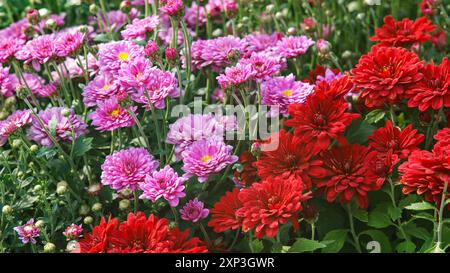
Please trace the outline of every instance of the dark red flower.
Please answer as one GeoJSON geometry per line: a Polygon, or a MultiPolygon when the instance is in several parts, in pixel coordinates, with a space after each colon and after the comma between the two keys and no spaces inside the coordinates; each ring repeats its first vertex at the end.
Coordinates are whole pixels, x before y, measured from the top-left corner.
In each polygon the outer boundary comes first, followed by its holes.
{"type": "Polygon", "coordinates": [[[239,200],[243,203],[243,207],[237,210],[236,214],[243,219],[242,227],[244,232],[248,231],[255,228],[255,236],[260,239],[265,235],[269,237],[275,237],[279,230],[280,225],[285,224],[291,220],[295,231],[298,227],[298,213],[302,208],[301,202],[305,201],[309,198],[308,194],[304,194],[304,185],[301,181],[293,179],[287,179],[279,177],[277,178],[269,178],[259,183],[252,184],[251,187],[243,189],[239,194],[239,200]]]}
{"type": "Polygon", "coordinates": [[[436,3],[436,0],[423,0],[420,4],[421,13],[424,15],[431,16],[434,14],[435,7],[436,3]]]}
{"type": "Polygon", "coordinates": [[[425,194],[426,201],[435,202],[439,207],[441,200],[444,186],[446,182],[450,181],[450,151],[448,145],[445,150],[437,148],[432,152],[424,150],[415,151],[409,156],[408,161],[399,166],[399,171],[401,175],[401,179],[400,181],[403,185],[402,193],[407,194],[415,192],[419,195],[425,194]]]}
{"type": "Polygon", "coordinates": [[[378,179],[376,184],[380,185],[384,184],[384,182],[391,174],[394,170],[396,165],[399,161],[399,158],[397,154],[394,154],[392,150],[390,150],[387,152],[372,151],[367,155],[366,162],[366,168],[370,170],[378,179]]]}
{"type": "Polygon", "coordinates": [[[425,17],[422,17],[414,21],[407,18],[405,18],[401,21],[397,21],[391,16],[385,16],[384,19],[384,25],[383,25],[375,30],[376,35],[370,38],[371,41],[377,41],[381,43],[381,45],[388,46],[394,46],[409,47],[416,43],[423,43],[427,41],[431,40],[431,33],[436,27],[430,20],[425,17]]]}
{"type": "Polygon", "coordinates": [[[324,174],[320,167],[322,163],[321,161],[313,158],[314,154],[314,147],[303,142],[302,142],[300,138],[289,133],[283,130],[272,135],[269,141],[261,144],[261,152],[257,161],[253,165],[257,170],[259,177],[263,180],[269,178],[279,177],[285,179],[293,179],[300,180],[305,184],[306,188],[311,188],[312,185],[311,178],[321,178],[324,174]]]}
{"type": "Polygon", "coordinates": [[[450,128],[444,128],[437,132],[434,136],[434,139],[438,142],[434,145],[434,149],[441,149],[445,151],[450,151],[450,128]]]}
{"type": "Polygon", "coordinates": [[[430,108],[435,110],[439,109],[443,106],[446,107],[450,107],[450,61],[445,57],[440,65],[436,65],[432,62],[424,67],[422,70],[424,77],[417,87],[407,91],[407,94],[410,98],[408,102],[408,107],[417,107],[421,111],[425,111],[430,108]]]}
{"type": "Polygon", "coordinates": [[[410,124],[402,130],[397,127],[392,126],[392,121],[388,120],[385,126],[374,131],[372,135],[369,138],[369,147],[382,153],[386,153],[391,150],[401,158],[407,158],[411,152],[419,149],[418,146],[422,143],[425,138],[423,134],[417,134],[417,130],[413,129],[412,124],[410,124]]]}
{"type": "Polygon", "coordinates": [[[216,233],[220,233],[226,230],[230,229],[234,230],[240,227],[242,223],[242,219],[235,214],[237,210],[242,207],[242,203],[238,197],[240,191],[237,187],[233,191],[225,193],[225,194],[214,206],[210,211],[211,215],[211,219],[208,224],[216,233]]]}
{"type": "Polygon", "coordinates": [[[317,84],[316,88],[316,92],[320,91],[334,98],[334,99],[338,99],[343,97],[353,90],[354,86],[354,84],[350,76],[346,75],[342,77],[334,80],[329,83],[328,84],[325,80],[317,84]]]}
{"type": "Polygon", "coordinates": [[[332,96],[327,94],[320,90],[316,90],[316,92],[309,96],[304,104],[291,104],[288,109],[292,119],[286,121],[284,125],[296,128],[294,132],[301,142],[307,143],[308,146],[312,146],[314,151],[320,151],[328,148],[332,140],[344,141],[342,134],[353,119],[357,119],[361,115],[354,113],[347,113],[348,105],[344,99],[336,99],[332,96]]]}
{"type": "Polygon", "coordinates": [[[440,50],[444,50],[447,43],[447,41],[446,32],[442,29],[441,29],[437,31],[436,30],[432,37],[432,42],[435,47],[440,50]]]}
{"type": "MultiPolygon", "coordinates": [[[[326,69],[326,68],[318,64],[317,64],[315,68],[310,70],[309,73],[309,78],[305,78],[305,79],[301,81],[306,82],[307,82],[311,84],[315,84],[317,80],[317,77],[320,76],[325,77],[326,69]]],[[[340,70],[336,68],[330,70],[335,74],[335,75],[340,73],[340,70]]]]}
{"type": "Polygon", "coordinates": [[[328,175],[321,179],[315,181],[318,188],[323,191],[328,202],[333,202],[338,198],[341,204],[349,203],[355,196],[357,204],[362,208],[367,208],[368,202],[367,192],[370,191],[378,190],[382,185],[378,179],[367,167],[365,162],[369,152],[369,148],[356,144],[350,145],[336,146],[321,153],[321,159],[324,163],[323,168],[327,171],[328,175]]]}
{"type": "Polygon", "coordinates": [[[135,215],[131,213],[127,216],[127,221],[122,222],[117,231],[117,226],[118,222],[117,218],[109,219],[107,224],[103,217],[99,226],[94,227],[92,234],[86,234],[84,238],[80,241],[80,249],[82,253],[88,252],[105,253],[132,253],[155,252],[175,253],[180,252],[186,253],[199,252],[207,252],[207,248],[199,238],[195,237],[189,239],[189,229],[182,232],[177,229],[169,229],[169,221],[165,218],[159,219],[152,214],[147,218],[141,211],[135,215]]]}
{"type": "Polygon", "coordinates": [[[257,174],[257,169],[253,166],[253,162],[256,162],[257,158],[249,151],[245,151],[239,156],[239,161],[242,165],[242,169],[240,170],[236,170],[234,174],[234,177],[237,182],[240,186],[248,186],[255,182],[259,182],[259,178],[257,174]]]}
{"type": "Polygon", "coordinates": [[[364,101],[367,107],[382,106],[385,104],[394,104],[404,98],[406,91],[415,88],[417,84],[423,77],[421,70],[423,67],[423,63],[416,54],[402,48],[395,48],[380,46],[374,46],[368,54],[361,57],[358,64],[352,71],[357,89],[362,90],[361,97],[364,101]]]}

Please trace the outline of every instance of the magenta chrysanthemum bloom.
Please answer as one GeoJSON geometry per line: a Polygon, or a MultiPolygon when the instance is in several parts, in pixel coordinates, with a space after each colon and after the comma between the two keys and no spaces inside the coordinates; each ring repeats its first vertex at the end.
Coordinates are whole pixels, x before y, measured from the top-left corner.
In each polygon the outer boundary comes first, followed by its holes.
{"type": "Polygon", "coordinates": [[[196,2],[192,2],[191,6],[187,8],[186,9],[184,19],[188,27],[195,29],[197,25],[202,26],[206,25],[207,20],[206,17],[206,11],[205,7],[197,5],[197,3],[196,2]]]}
{"type": "Polygon", "coordinates": [[[135,89],[131,90],[131,96],[133,100],[137,102],[145,105],[148,110],[150,109],[149,103],[147,97],[150,99],[150,103],[157,109],[161,109],[165,108],[165,98],[167,97],[176,98],[180,96],[180,92],[178,88],[178,82],[173,73],[163,71],[156,68],[152,68],[148,71],[148,75],[147,83],[145,88],[135,89]]]}
{"type": "Polygon", "coordinates": [[[63,58],[77,53],[83,44],[85,40],[85,34],[84,34],[79,31],[66,31],[58,35],[55,41],[55,47],[56,55],[63,58]]]}
{"type": "Polygon", "coordinates": [[[120,69],[118,72],[118,79],[122,86],[127,89],[134,88],[137,90],[143,91],[150,83],[152,79],[151,75],[153,71],[152,64],[148,59],[144,58],[138,58],[131,62],[122,64],[120,69]]]}
{"type": "Polygon", "coordinates": [[[36,74],[28,73],[24,73],[23,76],[26,82],[26,85],[23,80],[23,79],[18,80],[16,76],[14,74],[11,80],[12,80],[14,84],[16,89],[19,88],[27,88],[29,87],[32,92],[35,96],[42,97],[49,97],[54,94],[57,90],[56,86],[51,83],[50,84],[46,84],[44,79],[38,75],[36,74]]]}
{"type": "Polygon", "coordinates": [[[281,39],[281,35],[276,32],[270,35],[266,34],[252,34],[245,36],[243,40],[246,45],[249,52],[259,52],[264,51],[276,45],[279,40],[281,39]]]}
{"type": "Polygon", "coordinates": [[[197,222],[205,218],[209,215],[209,210],[205,208],[204,207],[204,203],[196,198],[192,200],[191,200],[184,205],[180,210],[180,214],[182,219],[186,221],[197,222]]]}
{"type": "MultiPolygon", "coordinates": [[[[62,111],[66,108],[60,107],[54,107],[38,112],[38,115],[49,132],[52,133],[57,141],[61,140],[70,142],[73,141],[72,134],[72,130],[76,138],[87,133],[87,126],[80,118],[75,115],[74,111],[71,111],[68,117],[63,117],[62,111]]],[[[32,117],[32,123],[27,133],[28,138],[44,146],[49,147],[53,146],[54,144],[45,131],[41,126],[35,117],[32,117]]]]}
{"type": "MultiPolygon", "coordinates": [[[[304,102],[308,96],[312,93],[314,89],[314,85],[298,81],[295,81],[295,77],[291,73],[290,75],[277,77],[262,82],[261,88],[262,104],[272,106],[279,106],[279,113],[288,116],[288,106],[293,103],[300,104],[304,102]]],[[[272,111],[272,107],[268,115],[273,116],[277,113],[272,111]]]]}
{"type": "Polygon", "coordinates": [[[72,225],[67,226],[63,233],[63,234],[66,238],[68,241],[73,240],[79,238],[82,234],[83,230],[82,225],[70,224],[72,225]]]}
{"type": "Polygon", "coordinates": [[[38,27],[39,32],[43,32],[43,31],[46,27],[46,23],[48,19],[51,19],[55,21],[55,25],[56,27],[60,27],[64,25],[65,21],[65,13],[61,13],[63,14],[52,14],[45,20],[41,20],[38,26],[39,28],[38,27]]]}
{"type": "Polygon", "coordinates": [[[209,0],[205,7],[208,14],[212,17],[216,17],[220,16],[223,12],[227,13],[234,12],[237,10],[237,5],[236,0],[209,0]]]}
{"type": "Polygon", "coordinates": [[[184,10],[184,5],[182,0],[161,0],[160,3],[164,5],[160,7],[160,11],[164,14],[170,15],[171,16],[176,15],[180,12],[184,10]]]}
{"type": "Polygon", "coordinates": [[[276,45],[274,49],[275,52],[283,57],[288,58],[295,58],[306,53],[306,52],[311,46],[315,44],[313,40],[305,36],[291,36],[289,37],[285,37],[280,40],[276,45]]]}
{"type": "MultiPolygon", "coordinates": [[[[89,20],[90,23],[97,23],[98,25],[98,32],[117,32],[126,24],[128,19],[126,14],[119,10],[112,10],[114,11],[109,11],[106,16],[108,17],[108,20],[110,24],[108,27],[107,22],[107,21],[103,13],[100,17],[98,21],[98,19],[94,17],[89,20]]],[[[133,16],[133,12],[135,12],[135,9],[132,9],[132,13],[130,11],[130,16],[132,20],[138,16],[133,16]]]]}
{"type": "Polygon", "coordinates": [[[131,40],[135,39],[140,40],[146,40],[147,38],[147,34],[156,29],[158,26],[160,22],[158,16],[151,16],[141,19],[137,18],[133,20],[132,24],[128,24],[125,28],[121,33],[122,37],[126,40],[131,40]]]}
{"type": "Polygon", "coordinates": [[[3,146],[6,142],[9,136],[15,132],[17,130],[31,123],[31,110],[17,110],[6,119],[2,121],[0,121],[0,146],[3,146]]]}
{"type": "Polygon", "coordinates": [[[116,42],[111,42],[104,44],[99,44],[99,53],[98,51],[99,64],[101,71],[105,72],[109,72],[115,74],[120,68],[123,63],[127,63],[132,61],[137,58],[145,56],[144,51],[142,47],[130,41],[120,41],[116,42]]]}
{"type": "MultiPolygon", "coordinates": [[[[135,122],[133,118],[128,111],[120,106],[116,97],[112,97],[104,101],[98,103],[98,108],[88,116],[92,121],[92,125],[96,127],[95,129],[99,131],[112,131],[121,128],[134,126],[135,122]]],[[[134,112],[136,111],[137,107],[133,106],[129,109],[134,112]]]]}
{"type": "Polygon", "coordinates": [[[7,28],[0,30],[0,40],[8,39],[17,40],[21,40],[25,42],[27,40],[27,36],[25,35],[25,31],[30,25],[26,18],[21,19],[21,20],[11,24],[7,28]]]}
{"type": "Polygon", "coordinates": [[[102,75],[98,75],[91,81],[85,87],[82,94],[83,98],[83,102],[86,106],[90,107],[95,106],[100,102],[108,99],[114,96],[120,97],[121,98],[125,92],[118,82],[114,80],[112,76],[102,75]]]}
{"type": "Polygon", "coordinates": [[[6,67],[4,68],[0,67],[0,95],[7,97],[13,96],[15,91],[15,86],[17,81],[15,76],[10,74],[9,71],[10,71],[10,67],[6,67]]]}
{"type": "Polygon", "coordinates": [[[27,64],[31,63],[36,71],[40,71],[40,64],[44,64],[56,56],[56,50],[55,35],[50,34],[48,35],[43,35],[36,38],[28,42],[24,45],[22,49],[18,51],[15,55],[17,59],[22,60],[27,64]]]}
{"type": "Polygon", "coordinates": [[[40,230],[35,224],[34,219],[30,219],[27,223],[21,226],[14,227],[14,229],[18,234],[19,238],[22,242],[24,244],[31,242],[32,244],[36,244],[36,238],[40,236],[40,230]]]}
{"type": "Polygon", "coordinates": [[[200,183],[206,182],[210,174],[218,173],[228,165],[234,163],[238,160],[237,156],[232,155],[232,151],[233,147],[225,144],[222,140],[214,139],[209,139],[207,140],[200,140],[196,141],[189,146],[190,147],[181,153],[184,165],[183,164],[182,170],[186,172],[185,177],[197,176],[200,183]]]}
{"type": "Polygon", "coordinates": [[[179,177],[177,173],[168,165],[162,169],[158,171],[154,171],[151,175],[147,175],[144,182],[139,185],[141,190],[143,190],[143,193],[140,197],[140,199],[148,199],[155,203],[159,198],[163,198],[168,202],[171,207],[176,207],[179,203],[179,199],[184,197],[187,195],[183,192],[185,188],[184,183],[189,179],[184,177],[179,177]]]}
{"type": "Polygon", "coordinates": [[[241,59],[239,63],[243,65],[250,64],[253,72],[253,77],[258,80],[262,80],[280,72],[282,67],[277,60],[273,58],[268,54],[263,52],[259,53],[253,53],[249,58],[241,59]]]}
{"type": "MultiPolygon", "coordinates": [[[[219,118],[209,114],[204,115],[198,114],[193,115],[192,114],[180,118],[172,124],[169,125],[169,130],[166,141],[167,143],[175,145],[175,154],[177,159],[181,161],[181,153],[187,149],[193,142],[204,139],[215,138],[222,140],[226,129],[225,125],[220,122],[219,118]]],[[[235,128],[228,128],[231,130],[235,128]]]]}
{"type": "Polygon", "coordinates": [[[159,164],[147,150],[143,148],[131,148],[114,152],[113,154],[106,157],[105,161],[101,167],[102,171],[101,178],[101,183],[104,185],[109,185],[111,188],[120,192],[125,189],[137,190],[139,187],[139,183],[144,182],[146,175],[153,172],[158,168],[159,164]]]}
{"type": "Polygon", "coordinates": [[[4,39],[0,39],[0,62],[3,63],[10,61],[13,56],[20,50],[25,43],[25,40],[20,39],[6,38],[4,39]]]}
{"type": "Polygon", "coordinates": [[[216,78],[222,89],[234,88],[239,86],[245,83],[254,77],[256,73],[252,68],[252,64],[245,64],[239,63],[233,67],[228,67],[225,69],[225,73],[218,76],[216,78]]]}
{"type": "Polygon", "coordinates": [[[199,40],[194,42],[191,49],[192,53],[192,61],[193,67],[199,69],[212,65],[215,70],[218,70],[226,66],[231,64],[231,60],[237,59],[245,53],[246,45],[240,38],[230,36],[207,40],[199,40]]]}

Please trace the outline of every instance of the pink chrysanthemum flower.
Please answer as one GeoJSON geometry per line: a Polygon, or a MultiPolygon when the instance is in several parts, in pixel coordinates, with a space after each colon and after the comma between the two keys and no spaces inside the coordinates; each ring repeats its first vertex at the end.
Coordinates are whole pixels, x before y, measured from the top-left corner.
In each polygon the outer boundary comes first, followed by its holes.
{"type": "Polygon", "coordinates": [[[2,96],[9,97],[14,95],[15,89],[15,85],[17,81],[15,76],[10,74],[9,71],[10,71],[10,67],[1,68],[0,66],[0,95],[2,96]]]}
{"type": "Polygon", "coordinates": [[[281,35],[276,32],[270,35],[268,34],[252,34],[245,36],[243,40],[246,45],[249,52],[259,52],[264,51],[272,47],[274,47],[281,38],[281,35]]]}
{"type": "Polygon", "coordinates": [[[108,99],[114,96],[120,97],[121,98],[125,92],[118,82],[114,80],[112,76],[102,75],[98,75],[91,81],[88,84],[84,89],[82,94],[83,98],[83,102],[86,106],[90,107],[95,106],[100,102],[108,99]]]}
{"type": "Polygon", "coordinates": [[[99,64],[101,71],[105,72],[109,72],[115,74],[120,68],[123,63],[127,63],[132,61],[137,58],[145,56],[143,48],[129,41],[120,41],[116,42],[111,42],[104,44],[100,44],[99,47],[98,58],[99,56],[99,64]]]}
{"type": "Polygon", "coordinates": [[[18,234],[19,238],[22,242],[24,244],[31,242],[31,244],[36,244],[37,242],[35,238],[39,237],[40,235],[40,229],[35,224],[34,219],[30,219],[27,223],[21,226],[14,227],[14,229],[18,234]]]}
{"type": "Polygon", "coordinates": [[[25,40],[19,39],[8,38],[10,37],[4,39],[0,39],[0,62],[3,63],[10,61],[13,56],[20,50],[25,43],[25,40]]]}
{"type": "Polygon", "coordinates": [[[259,53],[254,53],[248,58],[241,59],[239,63],[245,65],[250,64],[253,72],[253,77],[258,80],[262,80],[280,72],[282,67],[277,60],[273,58],[268,54],[263,52],[259,53]]]}
{"type": "MultiPolygon", "coordinates": [[[[295,81],[295,77],[291,74],[290,75],[277,77],[262,82],[261,88],[262,104],[272,106],[278,106],[279,113],[285,116],[289,115],[288,114],[288,106],[294,103],[299,104],[303,103],[306,99],[314,90],[314,86],[300,81],[295,81]]],[[[274,116],[273,107],[268,115],[274,116]]]]}
{"type": "Polygon", "coordinates": [[[36,74],[28,73],[24,73],[23,76],[25,80],[25,83],[23,79],[18,80],[16,76],[14,75],[11,80],[12,80],[14,84],[16,89],[19,88],[27,88],[29,87],[32,92],[35,96],[42,97],[49,97],[54,94],[57,90],[56,86],[51,83],[50,84],[46,84],[44,79],[38,75],[36,74]]]}
{"type": "Polygon", "coordinates": [[[197,176],[200,183],[204,182],[208,179],[209,175],[217,173],[224,169],[227,165],[235,163],[239,157],[232,155],[232,151],[233,147],[225,144],[223,141],[216,139],[209,139],[207,140],[200,140],[196,141],[189,146],[190,147],[181,153],[184,165],[183,164],[182,170],[186,172],[185,176],[188,177],[197,176]]]}
{"type": "MultiPolygon", "coordinates": [[[[89,115],[89,118],[92,119],[92,125],[96,127],[96,130],[101,131],[112,131],[121,128],[134,126],[135,122],[131,115],[128,112],[128,111],[120,106],[116,97],[111,97],[111,98],[99,103],[97,109],[89,115]]],[[[137,107],[134,106],[130,107],[131,112],[132,110],[134,113],[137,107]]]]}
{"type": "Polygon", "coordinates": [[[84,34],[79,31],[66,31],[58,35],[55,41],[55,47],[56,55],[63,58],[77,53],[83,44],[85,40],[85,34],[84,34]]]}
{"type": "Polygon", "coordinates": [[[274,51],[283,57],[288,58],[295,58],[306,53],[306,52],[311,46],[315,44],[313,40],[305,36],[292,36],[288,37],[284,37],[275,45],[274,51]]]}
{"type": "Polygon", "coordinates": [[[217,17],[221,16],[223,12],[227,13],[234,12],[237,10],[237,5],[236,0],[209,0],[205,7],[208,14],[209,15],[214,18],[217,17]]]}
{"type": "Polygon", "coordinates": [[[178,88],[178,82],[173,73],[162,71],[156,68],[151,68],[148,75],[149,77],[148,82],[144,89],[136,89],[131,91],[131,96],[133,100],[137,102],[145,105],[147,109],[150,109],[149,100],[148,102],[147,95],[150,101],[154,108],[161,109],[165,108],[165,98],[167,97],[176,98],[180,96],[180,92],[178,88]]]}
{"type": "Polygon", "coordinates": [[[321,82],[324,81],[328,83],[330,83],[333,81],[341,78],[345,75],[339,72],[335,74],[332,69],[326,68],[324,76],[320,75],[317,76],[316,81],[316,85],[321,82]]]}
{"type": "Polygon", "coordinates": [[[243,64],[239,63],[233,67],[228,67],[225,69],[225,73],[220,75],[216,78],[222,89],[234,88],[239,86],[245,83],[254,77],[256,73],[252,68],[252,64],[243,64]]]}
{"type": "Polygon", "coordinates": [[[128,24],[125,28],[121,33],[122,37],[126,40],[131,40],[135,39],[140,40],[146,40],[147,38],[147,34],[156,29],[158,26],[160,22],[158,16],[151,16],[141,19],[137,18],[133,20],[132,24],[128,24]]]}
{"type": "Polygon", "coordinates": [[[11,24],[11,25],[4,29],[0,30],[0,40],[8,39],[17,40],[22,40],[24,43],[27,39],[27,36],[25,35],[25,31],[30,25],[26,18],[21,19],[21,20],[11,24]]]}
{"type": "MultiPolygon", "coordinates": [[[[62,111],[66,108],[60,107],[53,107],[39,112],[38,115],[49,132],[54,135],[56,141],[73,141],[72,134],[74,134],[76,138],[87,133],[87,126],[72,110],[67,118],[63,116],[62,111]]],[[[27,134],[28,138],[44,146],[49,147],[53,146],[54,144],[46,132],[41,126],[35,117],[33,117],[31,126],[28,130],[27,134]]]]}
{"type": "Polygon", "coordinates": [[[68,226],[67,226],[63,233],[63,234],[66,238],[68,241],[77,239],[82,236],[83,229],[81,223],[80,225],[72,224],[68,226]]]}
{"type": "Polygon", "coordinates": [[[46,63],[50,60],[56,56],[56,50],[55,35],[51,34],[43,35],[36,38],[28,42],[24,45],[22,49],[18,51],[15,55],[17,59],[22,60],[27,64],[31,63],[36,71],[40,71],[40,65],[46,63]]]}
{"type": "Polygon", "coordinates": [[[210,114],[200,115],[202,114],[192,114],[181,118],[180,118],[173,123],[169,125],[169,130],[166,141],[167,143],[175,145],[175,154],[177,159],[181,160],[181,153],[187,149],[194,141],[213,138],[223,140],[226,129],[233,130],[232,126],[226,126],[227,124],[222,123],[219,118],[210,114]]]}
{"type": "Polygon", "coordinates": [[[143,190],[143,193],[140,197],[140,199],[148,199],[155,203],[159,198],[164,198],[168,202],[171,207],[176,207],[179,203],[179,199],[184,197],[187,195],[183,192],[185,188],[184,183],[189,179],[184,177],[179,177],[177,173],[168,165],[162,169],[158,171],[154,171],[151,175],[147,175],[144,182],[139,185],[141,190],[143,190]]]}
{"type": "Polygon", "coordinates": [[[186,9],[184,19],[188,27],[195,29],[198,23],[199,26],[205,26],[207,21],[206,16],[206,11],[205,7],[197,5],[197,3],[196,2],[192,2],[191,6],[187,8],[186,9]]]}
{"type": "Polygon", "coordinates": [[[131,62],[122,64],[120,69],[118,72],[118,79],[120,83],[124,88],[128,89],[133,88],[137,90],[143,91],[150,83],[152,79],[151,75],[154,69],[152,69],[152,63],[148,59],[144,58],[138,58],[131,62]]]}
{"type": "Polygon", "coordinates": [[[197,222],[205,218],[209,215],[209,210],[205,208],[204,207],[204,203],[196,198],[192,200],[191,200],[184,205],[180,210],[180,214],[182,219],[186,221],[197,222]]]}
{"type": "Polygon", "coordinates": [[[153,172],[158,168],[159,164],[147,150],[143,148],[131,148],[114,152],[113,154],[106,157],[105,161],[101,167],[102,171],[101,178],[101,183],[104,185],[108,185],[113,189],[120,192],[125,189],[137,190],[139,187],[139,183],[144,182],[146,175],[153,172]]]}
{"type": "Polygon", "coordinates": [[[55,21],[55,25],[56,27],[60,27],[64,25],[65,21],[65,13],[61,13],[63,14],[52,14],[45,20],[41,20],[37,29],[39,33],[40,32],[43,32],[46,27],[46,23],[48,19],[51,19],[55,21]]]}
{"type": "Polygon", "coordinates": [[[2,121],[0,121],[0,146],[3,146],[6,142],[9,136],[19,129],[31,123],[31,110],[18,110],[12,114],[6,119],[2,121]]]}
{"type": "Polygon", "coordinates": [[[166,14],[172,16],[176,15],[180,12],[184,10],[184,5],[182,0],[162,0],[160,1],[162,5],[160,8],[161,13],[166,14]]]}

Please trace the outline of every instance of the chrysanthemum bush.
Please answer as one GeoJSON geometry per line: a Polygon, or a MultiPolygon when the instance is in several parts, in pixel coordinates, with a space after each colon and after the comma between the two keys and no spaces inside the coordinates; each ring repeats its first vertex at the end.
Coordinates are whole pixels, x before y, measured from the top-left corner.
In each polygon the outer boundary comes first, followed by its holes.
{"type": "Polygon", "coordinates": [[[63,252],[118,253],[158,252],[445,252],[450,244],[448,185],[450,181],[450,65],[446,36],[450,27],[449,6],[441,0],[405,1],[337,1],[316,0],[302,1],[226,0],[58,1],[54,4],[9,0],[1,2],[0,63],[0,252],[63,252]]]}

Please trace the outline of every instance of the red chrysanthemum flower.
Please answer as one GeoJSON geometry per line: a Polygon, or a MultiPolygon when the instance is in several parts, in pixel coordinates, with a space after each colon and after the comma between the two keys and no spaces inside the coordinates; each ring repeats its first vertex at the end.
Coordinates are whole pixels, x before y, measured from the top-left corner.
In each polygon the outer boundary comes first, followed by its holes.
{"type": "Polygon", "coordinates": [[[211,215],[211,219],[207,225],[213,228],[214,232],[219,233],[223,232],[226,230],[230,229],[234,230],[240,227],[242,223],[242,218],[236,215],[236,211],[242,207],[242,203],[238,197],[240,191],[237,187],[233,191],[225,193],[225,195],[221,198],[219,202],[215,203],[214,207],[210,211],[211,215]]]}
{"type": "Polygon", "coordinates": [[[444,186],[446,182],[450,181],[450,150],[448,145],[446,149],[434,149],[433,152],[422,150],[413,152],[409,157],[408,161],[399,166],[399,172],[402,176],[400,181],[403,185],[402,193],[407,194],[415,192],[419,195],[424,194],[427,201],[434,202],[439,206],[441,201],[444,186]]]}
{"type": "Polygon", "coordinates": [[[334,80],[329,83],[325,81],[323,81],[317,84],[316,88],[316,92],[321,91],[335,99],[338,99],[343,97],[353,90],[354,86],[354,84],[350,76],[346,75],[342,77],[334,80]]]}
{"type": "Polygon", "coordinates": [[[366,168],[370,170],[378,179],[376,184],[380,185],[384,184],[384,182],[391,174],[394,170],[396,165],[399,161],[399,158],[397,154],[394,154],[392,149],[385,153],[377,151],[372,151],[367,155],[366,162],[366,168]]]}
{"type": "Polygon", "coordinates": [[[384,46],[395,46],[408,47],[416,43],[423,43],[432,39],[430,33],[436,29],[436,26],[429,20],[425,16],[413,21],[405,17],[402,21],[397,21],[391,16],[385,16],[384,21],[384,25],[379,28],[375,29],[376,35],[370,38],[371,41],[376,41],[380,42],[384,46]]]}
{"type": "Polygon", "coordinates": [[[269,237],[275,237],[279,230],[280,225],[285,224],[291,220],[295,231],[298,227],[298,213],[302,208],[301,202],[305,201],[309,199],[309,195],[303,193],[304,189],[304,185],[300,180],[279,178],[270,178],[258,183],[254,183],[251,187],[243,189],[239,194],[239,200],[243,203],[243,207],[237,210],[236,214],[243,219],[242,227],[244,232],[248,231],[255,228],[255,236],[260,239],[265,235],[269,237]]]}
{"type": "MultiPolygon", "coordinates": [[[[326,73],[326,70],[327,68],[317,64],[315,68],[310,70],[309,73],[309,78],[305,78],[305,79],[301,81],[306,82],[311,84],[315,84],[317,80],[317,77],[320,76],[324,77],[326,73]]],[[[340,72],[340,70],[336,68],[332,69],[329,69],[335,74],[339,74],[340,72]]]]}
{"type": "Polygon", "coordinates": [[[446,150],[450,151],[450,128],[445,128],[439,131],[434,135],[434,139],[437,141],[434,147],[435,149],[440,148],[438,149],[446,150]]]}
{"type": "Polygon", "coordinates": [[[261,152],[257,161],[253,165],[257,170],[258,175],[263,180],[278,177],[285,179],[292,179],[301,180],[309,190],[312,185],[311,178],[319,178],[324,176],[325,174],[320,167],[322,163],[321,161],[313,158],[315,154],[313,146],[302,142],[300,138],[289,133],[283,130],[270,136],[269,140],[261,144],[261,152]]]}
{"type": "Polygon", "coordinates": [[[190,253],[207,252],[207,248],[201,240],[196,237],[189,239],[189,229],[182,232],[175,228],[171,230],[169,227],[169,221],[165,218],[159,219],[152,214],[147,218],[141,211],[135,215],[130,212],[126,221],[122,222],[117,230],[118,219],[109,220],[107,224],[103,217],[100,225],[94,228],[92,234],[86,234],[84,238],[80,241],[80,249],[82,253],[89,252],[130,253],[181,253],[190,253]]]}
{"type": "Polygon", "coordinates": [[[424,77],[417,87],[407,91],[407,94],[409,98],[408,105],[410,107],[417,107],[421,111],[425,111],[430,108],[436,110],[441,108],[442,106],[446,107],[450,107],[450,61],[445,57],[440,65],[435,65],[433,62],[425,66],[422,70],[424,77]]]}
{"type": "Polygon", "coordinates": [[[106,218],[102,218],[100,224],[92,229],[92,233],[88,233],[84,235],[83,239],[79,240],[80,253],[105,253],[115,243],[118,234],[117,227],[118,223],[118,219],[116,218],[113,219],[109,218],[107,223],[105,219],[106,218]]]}
{"type": "Polygon", "coordinates": [[[342,134],[353,119],[357,119],[361,115],[354,113],[347,113],[348,105],[344,99],[336,99],[332,96],[326,94],[320,90],[316,90],[316,92],[309,96],[304,104],[291,104],[288,109],[292,119],[286,121],[284,125],[296,128],[294,132],[296,136],[300,138],[300,142],[308,143],[316,151],[327,149],[334,138],[341,142],[344,141],[342,134]]]}
{"type": "Polygon", "coordinates": [[[354,76],[354,81],[357,89],[362,90],[361,97],[364,101],[367,107],[378,107],[387,104],[395,104],[400,100],[405,98],[406,91],[415,88],[418,82],[422,80],[423,76],[421,70],[423,67],[423,63],[416,54],[402,48],[393,48],[381,46],[374,46],[368,54],[361,57],[356,67],[351,71],[354,76]]]}
{"type": "Polygon", "coordinates": [[[255,182],[257,182],[260,180],[257,174],[257,170],[253,165],[253,163],[257,161],[257,158],[249,151],[245,151],[240,155],[238,163],[242,164],[242,168],[241,170],[237,170],[234,172],[234,176],[236,183],[237,183],[241,186],[248,186],[255,182]]]}
{"type": "Polygon", "coordinates": [[[411,152],[419,149],[418,147],[423,141],[425,137],[423,134],[417,134],[417,130],[413,128],[412,124],[409,125],[402,130],[397,127],[393,126],[390,120],[388,120],[385,126],[374,131],[372,135],[369,138],[369,147],[382,153],[386,153],[391,150],[401,158],[407,158],[411,152]]]}
{"type": "Polygon", "coordinates": [[[369,152],[368,148],[358,144],[352,144],[343,146],[336,146],[329,150],[321,152],[321,159],[324,163],[323,168],[327,171],[328,175],[320,180],[315,181],[318,188],[323,191],[328,202],[333,202],[338,198],[341,204],[349,203],[355,196],[357,204],[362,208],[367,208],[368,202],[367,192],[377,190],[382,186],[381,182],[366,166],[366,159],[369,152]]]}

